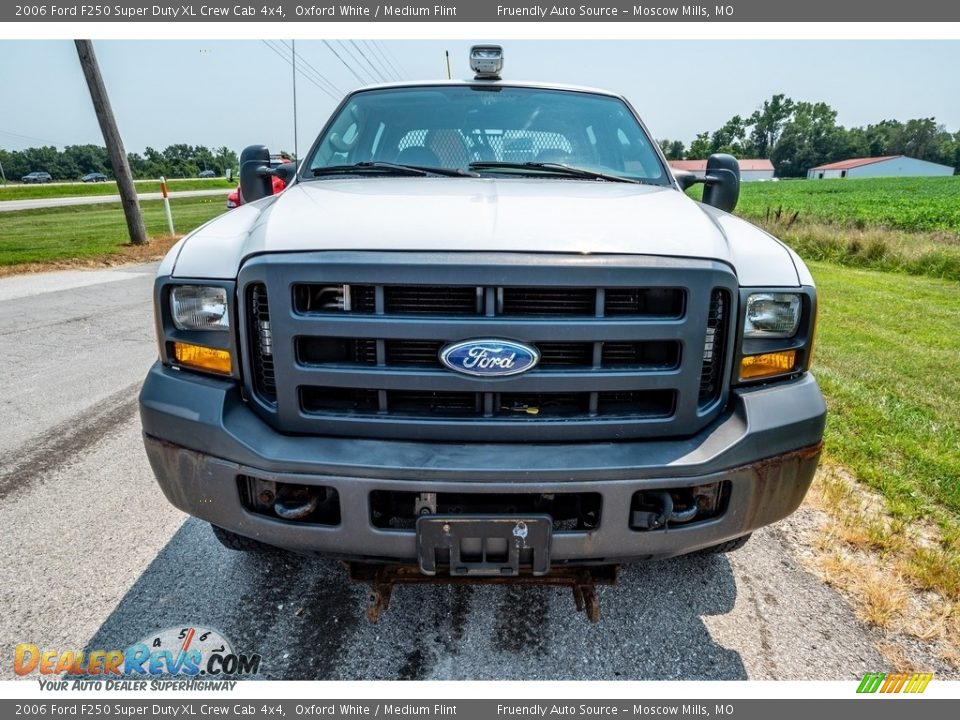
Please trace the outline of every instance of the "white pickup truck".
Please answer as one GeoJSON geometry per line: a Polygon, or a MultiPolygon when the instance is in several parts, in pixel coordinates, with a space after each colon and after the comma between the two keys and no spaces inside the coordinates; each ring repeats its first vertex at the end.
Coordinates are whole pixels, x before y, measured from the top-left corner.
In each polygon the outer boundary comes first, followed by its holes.
{"type": "Polygon", "coordinates": [[[693,177],[674,174],[627,99],[612,92],[501,80],[502,53],[494,46],[473,49],[474,80],[392,84],[356,90],[342,101],[299,166],[271,167],[266,147],[252,146],[241,157],[243,205],[196,230],[176,245],[159,267],[155,295],[160,357],[142,387],[141,410],[146,449],[161,487],[175,506],[212,524],[217,537],[231,549],[273,546],[371,564],[406,565],[431,578],[545,578],[579,569],[740,546],[754,529],[783,518],[799,505],[815,473],[825,420],[825,404],[810,370],[817,298],[811,274],[794,252],[770,235],[730,214],[739,196],[739,169],[733,157],[716,155],[708,161],[702,204],[684,194],[693,177]],[[282,194],[271,194],[277,174],[288,184],[282,194]]]}

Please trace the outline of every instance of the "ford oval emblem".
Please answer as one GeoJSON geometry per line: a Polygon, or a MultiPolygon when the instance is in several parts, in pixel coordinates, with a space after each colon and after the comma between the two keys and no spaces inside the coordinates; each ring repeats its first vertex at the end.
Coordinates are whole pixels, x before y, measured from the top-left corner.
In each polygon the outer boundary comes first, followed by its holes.
{"type": "Polygon", "coordinates": [[[536,366],[540,359],[540,353],[535,347],[518,342],[498,339],[475,339],[455,343],[445,346],[440,353],[440,360],[447,368],[463,374],[482,377],[501,377],[515,375],[525,372],[536,366]]]}

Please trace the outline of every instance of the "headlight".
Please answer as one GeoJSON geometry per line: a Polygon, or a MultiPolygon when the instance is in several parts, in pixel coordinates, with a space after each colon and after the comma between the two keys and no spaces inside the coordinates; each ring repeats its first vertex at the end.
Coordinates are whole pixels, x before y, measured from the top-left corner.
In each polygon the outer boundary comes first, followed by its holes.
{"type": "Polygon", "coordinates": [[[229,331],[228,300],[226,288],[195,285],[185,285],[173,287],[170,297],[170,307],[173,323],[177,329],[191,331],[229,331]]]}
{"type": "Polygon", "coordinates": [[[794,293],[754,293],[749,295],[747,300],[744,327],[744,338],[767,338],[772,339],[789,338],[796,334],[801,316],[801,296],[794,293]]]}

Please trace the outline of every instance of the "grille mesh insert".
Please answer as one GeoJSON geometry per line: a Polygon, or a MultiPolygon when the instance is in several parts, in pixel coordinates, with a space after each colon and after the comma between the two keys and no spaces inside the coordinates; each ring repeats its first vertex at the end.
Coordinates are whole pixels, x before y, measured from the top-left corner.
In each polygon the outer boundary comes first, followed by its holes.
{"type": "Polygon", "coordinates": [[[711,299],[705,341],[699,393],[699,406],[704,407],[715,401],[719,396],[722,388],[725,353],[725,338],[727,333],[729,309],[729,294],[721,289],[714,289],[711,294],[711,299]]]}
{"type": "Polygon", "coordinates": [[[275,404],[277,397],[276,375],[273,354],[273,341],[266,285],[258,283],[253,285],[249,292],[250,314],[250,326],[249,330],[253,345],[254,387],[262,399],[275,404]]]}

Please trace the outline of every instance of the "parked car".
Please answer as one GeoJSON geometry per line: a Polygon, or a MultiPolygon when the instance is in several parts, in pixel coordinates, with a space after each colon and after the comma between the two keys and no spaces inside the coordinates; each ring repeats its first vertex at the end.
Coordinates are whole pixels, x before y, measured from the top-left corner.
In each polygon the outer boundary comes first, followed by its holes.
{"type": "Polygon", "coordinates": [[[501,49],[482,46],[471,53],[474,80],[399,83],[358,89],[342,100],[299,168],[273,165],[266,146],[250,146],[241,155],[242,208],[205,224],[174,247],[158,267],[154,296],[160,360],[149,371],[139,398],[144,444],[161,489],[175,507],[211,523],[215,537],[228,548],[251,551],[269,546],[348,560],[351,576],[374,584],[371,618],[388,602],[390,583],[422,575],[464,581],[540,577],[569,584],[592,620],[600,613],[593,584],[616,578],[616,565],[695,552],[723,553],[742,547],[753,532],[796,511],[815,477],[827,410],[811,368],[817,301],[813,277],[797,253],[761,229],[733,215],[740,189],[740,166],[730,154],[711,155],[703,178],[671,170],[656,142],[624,96],[603,90],[501,80],[501,49]],[[702,203],[684,191],[704,182],[702,203]],[[278,175],[288,186],[275,195],[278,175]]]}
{"type": "MultiPolygon", "coordinates": [[[[226,207],[228,210],[238,207],[243,203],[240,185],[227,196],[226,207]]],[[[275,168],[281,165],[293,162],[293,159],[284,154],[270,155],[269,166],[275,168]]],[[[272,193],[277,194],[285,188],[286,184],[283,179],[277,176],[271,176],[272,189],[272,193]]]]}
{"type": "Polygon", "coordinates": [[[108,178],[105,174],[97,172],[91,172],[81,178],[82,182],[86,183],[95,182],[107,182],[108,178]]]}
{"type": "Polygon", "coordinates": [[[198,177],[201,178],[214,178],[219,176],[214,170],[207,169],[199,172],[198,177]]]}
{"type": "Polygon", "coordinates": [[[27,184],[48,183],[52,181],[52,177],[48,172],[42,171],[34,171],[20,178],[22,183],[27,184]]]}

